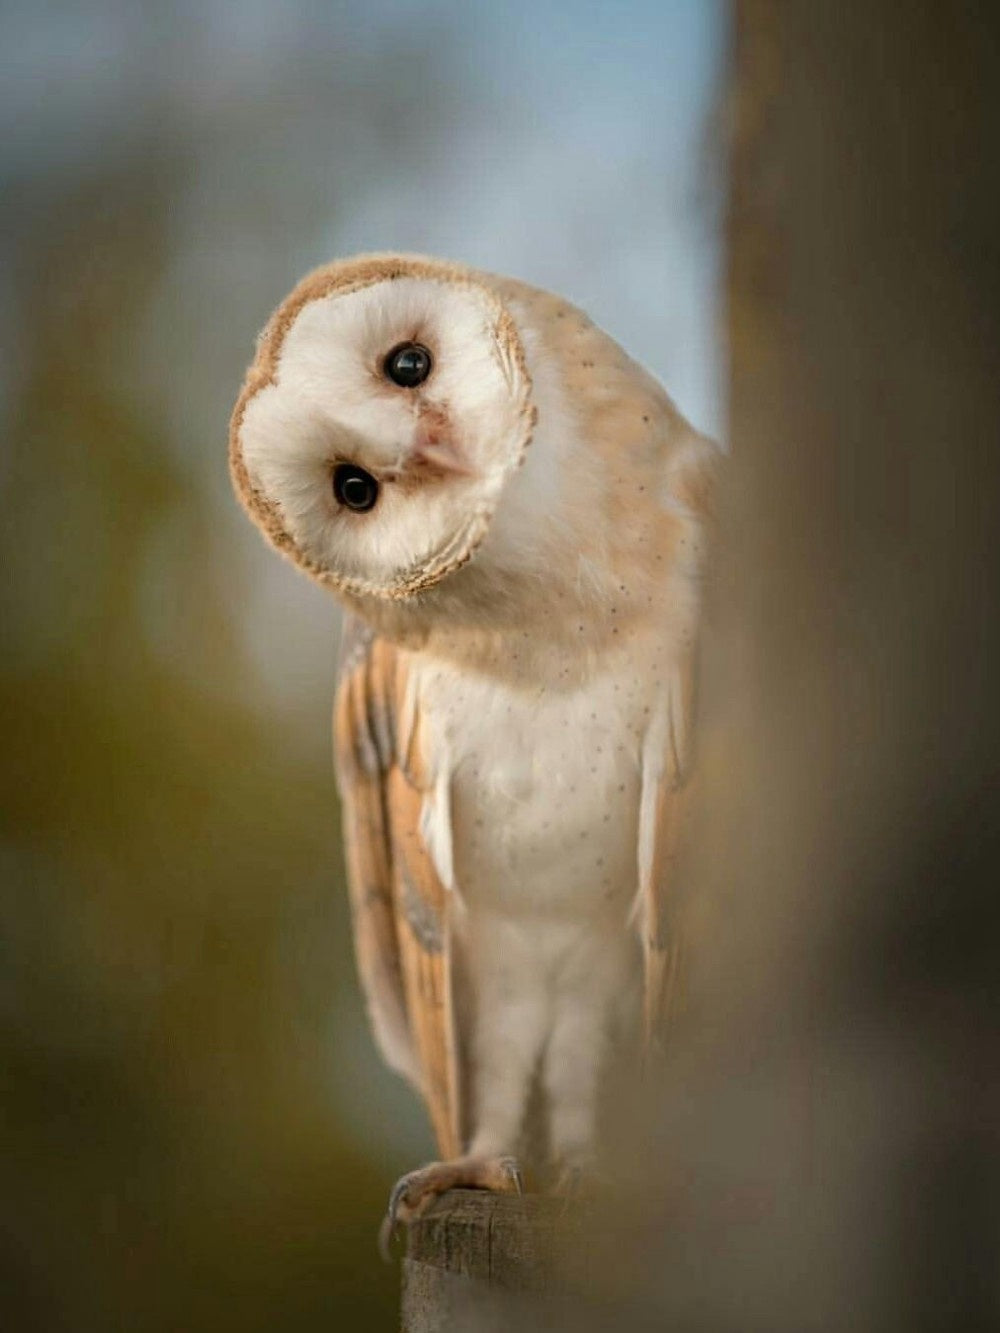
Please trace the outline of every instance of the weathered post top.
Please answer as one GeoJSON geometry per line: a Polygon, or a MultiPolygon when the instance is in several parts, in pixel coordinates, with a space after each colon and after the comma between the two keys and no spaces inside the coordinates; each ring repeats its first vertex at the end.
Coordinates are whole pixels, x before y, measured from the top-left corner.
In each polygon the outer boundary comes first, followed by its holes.
{"type": "Polygon", "coordinates": [[[402,1333],[485,1333],[511,1327],[510,1320],[518,1316],[532,1328],[531,1315],[569,1298],[584,1243],[581,1221],[587,1210],[576,1201],[535,1194],[503,1195],[474,1190],[456,1190],[443,1195],[423,1217],[411,1224],[402,1271],[402,1333]]]}

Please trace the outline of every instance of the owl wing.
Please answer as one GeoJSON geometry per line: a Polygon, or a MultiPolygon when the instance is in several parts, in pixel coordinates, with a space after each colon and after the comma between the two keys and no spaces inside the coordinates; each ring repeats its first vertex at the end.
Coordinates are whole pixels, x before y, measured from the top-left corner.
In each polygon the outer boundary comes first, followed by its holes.
{"type": "MultiPolygon", "coordinates": [[[[644,1031],[647,1047],[668,1028],[683,1003],[684,905],[678,885],[677,864],[691,813],[695,785],[693,745],[697,663],[697,638],[693,634],[691,643],[682,651],[666,682],[662,708],[645,741],[639,828],[639,921],[644,962],[644,1031]]],[[[687,522],[691,549],[702,550],[714,525],[714,496],[721,455],[714,443],[692,432],[690,444],[667,474],[671,508],[687,522]]],[[[703,574],[703,561],[700,557],[696,576],[703,574]]]]}
{"type": "Polygon", "coordinates": [[[661,726],[651,729],[644,758],[639,828],[639,918],[644,966],[644,1035],[647,1047],[656,1040],[675,1017],[682,1002],[682,970],[684,947],[681,903],[675,870],[691,805],[691,736],[693,720],[694,662],[692,654],[676,667],[668,682],[661,726]]]}
{"type": "Polygon", "coordinates": [[[402,1074],[424,1095],[442,1158],[456,1157],[461,1150],[458,1068],[452,998],[449,895],[438,874],[421,824],[431,785],[423,764],[420,735],[423,719],[407,694],[407,672],[399,651],[351,617],[345,625],[343,656],[335,706],[334,733],[356,958],[373,1030],[387,1063],[402,1074]]]}

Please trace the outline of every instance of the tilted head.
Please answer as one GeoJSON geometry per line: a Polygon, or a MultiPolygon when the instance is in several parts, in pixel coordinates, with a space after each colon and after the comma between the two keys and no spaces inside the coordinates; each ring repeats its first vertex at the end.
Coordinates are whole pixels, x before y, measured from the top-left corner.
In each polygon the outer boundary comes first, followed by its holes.
{"type": "Polygon", "coordinates": [[[354,596],[402,599],[431,586],[469,559],[486,534],[505,485],[522,460],[533,426],[531,385],[517,328],[501,297],[472,271],[437,261],[402,256],[367,256],[324,267],[307,277],[278,308],[263,333],[230,424],[230,463],[236,489],[249,513],[275,545],[321,582],[354,596]]]}

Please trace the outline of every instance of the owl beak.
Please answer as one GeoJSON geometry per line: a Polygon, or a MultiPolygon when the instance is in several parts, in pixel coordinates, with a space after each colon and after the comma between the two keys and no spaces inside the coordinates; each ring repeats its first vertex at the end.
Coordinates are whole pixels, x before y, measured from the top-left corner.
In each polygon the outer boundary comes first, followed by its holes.
{"type": "Polygon", "coordinates": [[[434,472],[442,475],[460,477],[470,477],[475,474],[465,457],[453,440],[429,435],[422,435],[416,442],[410,457],[411,463],[422,471],[434,472]]]}

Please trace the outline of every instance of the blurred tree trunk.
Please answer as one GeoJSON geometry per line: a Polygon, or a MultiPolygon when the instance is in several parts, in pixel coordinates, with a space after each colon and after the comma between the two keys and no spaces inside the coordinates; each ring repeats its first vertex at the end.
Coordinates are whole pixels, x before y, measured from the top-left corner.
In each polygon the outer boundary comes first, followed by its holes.
{"type": "Polygon", "coordinates": [[[702,772],[706,794],[695,889],[706,913],[691,1028],[668,1086],[661,1152],[675,1174],[660,1241],[657,1307],[686,1328],[964,1328],[997,1326],[997,1097],[995,898],[999,878],[997,772],[1000,749],[1000,236],[998,6],[873,1],[865,6],[737,0],[735,16],[728,274],[732,457],[722,523],[717,650],[709,654],[702,772]]]}

